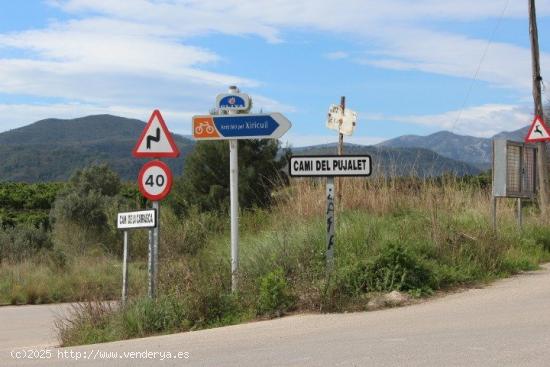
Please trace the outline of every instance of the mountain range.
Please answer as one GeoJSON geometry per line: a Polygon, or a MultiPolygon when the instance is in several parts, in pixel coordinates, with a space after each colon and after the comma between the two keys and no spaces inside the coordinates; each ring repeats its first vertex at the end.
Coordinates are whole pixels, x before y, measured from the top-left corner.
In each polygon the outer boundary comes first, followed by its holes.
{"type": "MultiPolygon", "coordinates": [[[[17,181],[30,182],[66,180],[76,170],[92,163],[107,162],[124,180],[134,180],[144,160],[132,158],[131,152],[145,125],[143,121],[108,115],[95,115],[70,120],[58,119],[45,119],[20,128],[0,133],[0,181],[17,181]]],[[[373,158],[374,174],[386,175],[390,174],[405,175],[414,174],[422,176],[437,175],[447,172],[452,172],[459,175],[476,174],[490,167],[491,155],[491,138],[487,139],[459,135],[449,132],[443,131],[427,136],[408,135],[386,141],[375,146],[366,146],[346,144],[344,148],[347,154],[370,154],[373,158]]],[[[181,158],[166,160],[176,175],[180,174],[184,168],[184,158],[194,148],[195,142],[190,138],[174,134],[174,138],[182,153],[181,158]]],[[[329,144],[292,149],[297,154],[336,154],[336,144],[329,144]]],[[[526,132],[526,127],[517,131],[500,133],[494,137],[521,140],[526,132]]]]}
{"type": "Polygon", "coordinates": [[[393,139],[385,141],[377,145],[379,147],[404,148],[422,148],[429,149],[447,158],[465,162],[473,165],[482,170],[486,170],[491,167],[492,151],[492,143],[493,139],[502,139],[518,141],[522,141],[527,134],[529,125],[520,129],[509,132],[502,132],[490,138],[482,138],[455,134],[448,131],[442,131],[426,136],[410,135],[406,135],[393,139]]]}

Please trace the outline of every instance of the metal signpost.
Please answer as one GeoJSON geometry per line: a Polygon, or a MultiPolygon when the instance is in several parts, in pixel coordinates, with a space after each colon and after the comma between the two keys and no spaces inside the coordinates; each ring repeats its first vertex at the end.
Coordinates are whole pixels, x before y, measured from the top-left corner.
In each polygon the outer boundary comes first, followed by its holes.
{"type": "MultiPolygon", "coordinates": [[[[158,265],[160,214],[160,208],[159,201],[163,200],[171,191],[173,176],[169,167],[161,161],[155,160],[147,163],[143,166],[139,174],[138,179],[139,190],[143,196],[151,201],[156,217],[156,226],[149,231],[148,262],[149,281],[148,292],[150,298],[155,298],[158,279],[158,265]]],[[[175,158],[179,156],[180,152],[174,141],[172,136],[165,123],[159,110],[154,110],[133,151],[134,158],[175,158]]]]}
{"type": "Polygon", "coordinates": [[[217,96],[216,101],[216,109],[227,115],[206,115],[193,117],[193,135],[196,140],[229,140],[230,154],[230,204],[231,226],[231,257],[232,291],[237,291],[238,285],[239,243],[238,217],[239,213],[238,192],[238,139],[277,139],[283,136],[291,126],[291,122],[280,113],[264,114],[248,114],[252,105],[250,98],[247,94],[241,93],[237,87],[231,85],[228,92],[217,96]]]}
{"type": "Polygon", "coordinates": [[[326,207],[326,255],[327,269],[329,272],[332,268],[334,255],[335,233],[335,222],[334,177],[366,177],[371,175],[372,171],[372,164],[371,157],[367,155],[343,155],[341,156],[291,156],[289,164],[289,173],[291,177],[326,177],[326,198],[327,202],[326,207]]]}
{"type": "Polygon", "coordinates": [[[129,251],[129,235],[128,230],[134,229],[151,228],[155,228],[157,225],[157,216],[155,210],[147,210],[145,211],[119,213],[117,219],[117,227],[119,230],[123,230],[124,241],[123,246],[123,267],[122,290],[122,303],[125,304],[128,298],[128,273],[129,251]]]}

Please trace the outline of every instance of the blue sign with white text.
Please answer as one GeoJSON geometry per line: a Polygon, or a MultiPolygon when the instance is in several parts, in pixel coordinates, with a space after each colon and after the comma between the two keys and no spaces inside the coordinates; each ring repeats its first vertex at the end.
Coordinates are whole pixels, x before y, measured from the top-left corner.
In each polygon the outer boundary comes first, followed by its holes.
{"type": "Polygon", "coordinates": [[[230,115],[228,116],[213,116],[215,126],[222,136],[226,137],[269,136],[279,127],[279,123],[269,115],[230,115]]]}

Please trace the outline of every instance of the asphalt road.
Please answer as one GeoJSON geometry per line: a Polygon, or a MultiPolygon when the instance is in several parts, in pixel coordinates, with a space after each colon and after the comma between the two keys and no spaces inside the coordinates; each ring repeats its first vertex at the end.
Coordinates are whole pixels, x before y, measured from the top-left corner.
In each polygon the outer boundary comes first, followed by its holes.
{"type": "MultiPolygon", "coordinates": [[[[178,366],[431,366],[550,366],[550,268],[546,265],[544,270],[501,281],[483,289],[475,289],[411,306],[372,312],[329,315],[305,315],[195,332],[73,348],[55,349],[51,358],[43,360],[15,360],[7,354],[0,355],[0,366],[150,366],[155,365],[178,366]],[[161,356],[145,355],[146,351],[180,353],[181,359],[167,359],[160,361],[161,356]],[[123,352],[140,352],[131,358],[123,352]],[[111,359],[100,358],[111,352],[111,359]]],[[[12,323],[7,332],[16,329],[33,308],[29,307],[19,315],[8,308],[0,308],[0,333],[5,346],[4,313],[8,311],[12,323]]]]}
{"type": "Polygon", "coordinates": [[[54,346],[58,344],[53,326],[54,321],[57,317],[65,314],[70,308],[70,304],[57,304],[53,305],[11,306],[0,306],[0,366],[3,366],[3,354],[15,348],[44,346],[54,346]]]}

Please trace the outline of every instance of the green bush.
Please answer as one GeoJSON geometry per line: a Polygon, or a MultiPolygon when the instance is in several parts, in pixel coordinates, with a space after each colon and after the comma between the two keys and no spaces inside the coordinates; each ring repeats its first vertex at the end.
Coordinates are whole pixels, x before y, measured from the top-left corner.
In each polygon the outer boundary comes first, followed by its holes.
{"type": "Polygon", "coordinates": [[[282,269],[278,269],[269,273],[260,279],[259,294],[257,306],[257,311],[259,315],[280,316],[290,309],[293,306],[294,302],[293,298],[289,290],[289,286],[285,277],[282,269]]]}
{"type": "Polygon", "coordinates": [[[537,226],[533,231],[534,238],[537,245],[542,246],[542,248],[546,251],[550,251],[550,228],[541,226],[537,226]]]}
{"type": "Polygon", "coordinates": [[[127,305],[121,314],[121,324],[124,335],[128,337],[140,337],[152,334],[163,332],[177,331],[189,328],[189,323],[186,317],[186,305],[182,300],[172,296],[162,296],[155,300],[148,298],[139,299],[127,305]]]}
{"type": "MultiPolygon", "coordinates": [[[[118,175],[106,165],[93,165],[77,172],[73,175],[65,188],[58,194],[51,213],[51,221],[54,227],[53,236],[55,244],[68,252],[84,253],[90,246],[98,245],[108,252],[115,252],[119,247],[116,240],[119,234],[114,226],[116,213],[120,207],[129,206],[130,200],[119,194],[122,187],[118,175]]],[[[126,188],[124,193],[129,194],[126,188]]]]}
{"type": "Polygon", "coordinates": [[[413,291],[418,290],[428,291],[436,286],[435,277],[432,270],[422,258],[417,254],[400,244],[391,243],[382,247],[374,259],[360,261],[350,265],[345,265],[336,270],[333,292],[338,292],[345,296],[354,297],[367,292],[413,291]]]}
{"type": "Polygon", "coordinates": [[[12,228],[8,228],[0,231],[0,261],[18,262],[33,256],[43,249],[47,250],[53,247],[49,233],[43,228],[37,228],[31,225],[22,224],[12,228]]]}
{"type": "Polygon", "coordinates": [[[379,254],[367,268],[367,277],[366,281],[368,290],[374,290],[383,292],[387,292],[395,290],[400,291],[406,291],[433,287],[433,275],[430,268],[426,266],[422,259],[400,244],[391,243],[382,248],[379,254]]]}

